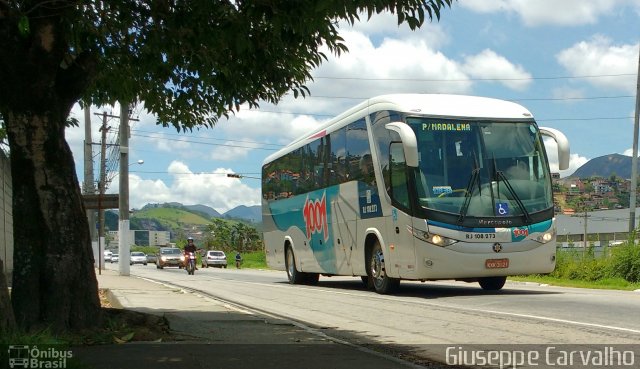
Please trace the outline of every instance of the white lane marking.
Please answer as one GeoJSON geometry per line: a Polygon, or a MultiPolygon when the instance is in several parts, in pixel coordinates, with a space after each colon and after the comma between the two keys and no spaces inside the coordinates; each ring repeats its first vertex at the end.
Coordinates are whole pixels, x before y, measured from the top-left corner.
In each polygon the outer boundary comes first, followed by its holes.
{"type": "MultiPolygon", "coordinates": [[[[367,296],[372,292],[362,293],[355,293],[343,291],[326,290],[320,287],[314,287],[296,286],[297,288],[302,289],[330,294],[337,294],[355,297],[362,297],[380,299],[390,301],[400,301],[434,307],[448,309],[478,313],[498,315],[537,320],[585,327],[605,329],[636,334],[640,334],[640,330],[614,326],[556,318],[536,315],[506,312],[491,310],[480,309],[463,307],[454,305],[444,304],[439,304],[416,300],[411,300],[401,297],[391,297],[380,295],[373,295],[367,296]]],[[[291,285],[280,285],[269,283],[234,280],[225,279],[220,277],[210,276],[211,279],[223,280],[227,282],[232,282],[277,288],[291,288],[291,285]]]]}

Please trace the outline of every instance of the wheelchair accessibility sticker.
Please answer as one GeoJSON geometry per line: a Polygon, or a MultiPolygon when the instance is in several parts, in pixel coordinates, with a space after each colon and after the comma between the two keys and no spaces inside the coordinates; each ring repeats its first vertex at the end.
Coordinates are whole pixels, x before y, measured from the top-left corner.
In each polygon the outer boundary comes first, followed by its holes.
{"type": "Polygon", "coordinates": [[[508,203],[496,203],[496,215],[499,216],[508,216],[509,214],[509,207],[508,203]]]}

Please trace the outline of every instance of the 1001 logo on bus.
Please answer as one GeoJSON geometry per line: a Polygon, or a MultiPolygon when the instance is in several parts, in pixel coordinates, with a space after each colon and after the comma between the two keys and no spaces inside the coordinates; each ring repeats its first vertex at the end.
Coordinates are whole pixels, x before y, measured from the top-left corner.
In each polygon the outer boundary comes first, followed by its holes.
{"type": "Polygon", "coordinates": [[[326,242],[329,238],[328,231],[327,215],[326,202],[326,193],[325,192],[320,200],[310,200],[307,195],[303,209],[303,215],[306,228],[306,233],[307,239],[311,239],[312,235],[318,233],[322,233],[326,242]]]}

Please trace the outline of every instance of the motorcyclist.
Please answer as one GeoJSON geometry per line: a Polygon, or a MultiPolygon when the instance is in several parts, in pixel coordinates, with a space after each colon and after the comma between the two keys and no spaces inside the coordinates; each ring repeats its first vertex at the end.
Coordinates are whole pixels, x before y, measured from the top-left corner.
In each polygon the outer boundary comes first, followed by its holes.
{"type": "MultiPolygon", "coordinates": [[[[184,249],[185,257],[186,257],[185,262],[185,266],[189,261],[189,253],[194,253],[192,254],[196,255],[197,249],[196,244],[195,246],[193,237],[188,237],[187,240],[187,244],[184,249]]],[[[196,271],[198,269],[196,265],[195,267],[196,271]]]]}

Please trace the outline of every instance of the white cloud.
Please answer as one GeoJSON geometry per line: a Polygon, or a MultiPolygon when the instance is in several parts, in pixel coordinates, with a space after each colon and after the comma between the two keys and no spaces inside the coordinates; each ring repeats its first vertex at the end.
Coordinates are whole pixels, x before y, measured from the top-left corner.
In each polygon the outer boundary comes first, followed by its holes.
{"type": "MultiPolygon", "coordinates": [[[[435,22],[425,22],[421,28],[412,31],[406,23],[399,25],[397,23],[397,15],[386,12],[387,13],[375,14],[368,22],[366,14],[360,14],[360,21],[355,23],[352,27],[345,22],[340,22],[340,28],[343,30],[352,30],[367,35],[372,39],[376,39],[380,37],[407,40],[420,40],[430,47],[435,49],[440,47],[450,41],[449,36],[439,23],[435,22]]],[[[351,51],[351,45],[347,42],[347,45],[351,51]]]]}
{"type": "MultiPolygon", "coordinates": [[[[579,42],[557,54],[556,59],[572,76],[587,76],[633,74],[637,72],[639,44],[613,45],[611,39],[597,34],[588,41],[579,42]]],[[[616,76],[585,79],[590,83],[596,86],[632,92],[636,91],[636,78],[628,75],[616,76]]]]}
{"type": "Polygon", "coordinates": [[[565,0],[561,1],[553,0],[496,0],[492,1],[480,0],[459,0],[458,5],[479,13],[489,13],[504,12],[514,14],[521,18],[525,25],[530,26],[555,25],[564,26],[573,26],[597,23],[600,17],[611,14],[621,8],[628,6],[640,7],[640,1],[636,0],[565,0]]]}
{"type": "Polygon", "coordinates": [[[558,163],[558,155],[557,146],[554,140],[549,138],[543,138],[546,151],[549,162],[550,170],[552,173],[556,172],[560,173],[560,177],[565,177],[570,175],[574,173],[577,169],[589,161],[590,159],[575,153],[570,155],[569,168],[565,170],[560,171],[558,163]]]}
{"type": "Polygon", "coordinates": [[[472,83],[456,61],[450,59],[440,52],[433,49],[423,39],[405,39],[385,38],[377,47],[367,36],[352,30],[341,31],[341,35],[349,46],[350,52],[339,57],[330,56],[329,61],[312,72],[314,76],[324,77],[328,76],[335,77],[330,79],[319,78],[313,83],[308,84],[313,94],[336,96],[336,91],[340,92],[339,96],[349,96],[363,99],[382,94],[407,92],[426,93],[464,93],[470,91],[472,83]]]}
{"type": "Polygon", "coordinates": [[[467,73],[473,78],[484,79],[500,79],[499,82],[509,88],[520,91],[526,89],[531,83],[531,74],[525,71],[523,67],[519,65],[515,65],[502,56],[489,49],[486,49],[478,54],[465,57],[465,62],[462,68],[467,73]]]}
{"type": "MultiPolygon", "coordinates": [[[[252,206],[261,204],[261,196],[260,189],[252,188],[245,181],[256,181],[249,178],[244,179],[228,178],[225,174],[235,172],[227,168],[217,168],[210,172],[204,173],[194,173],[185,163],[178,161],[172,161],[167,170],[172,179],[171,184],[167,185],[163,180],[145,180],[136,175],[130,174],[129,178],[130,208],[140,208],[149,203],[178,202],[186,205],[201,204],[207,205],[222,213],[241,205],[252,206]]],[[[119,193],[119,187],[117,175],[108,191],[108,193],[119,193]]]]}

